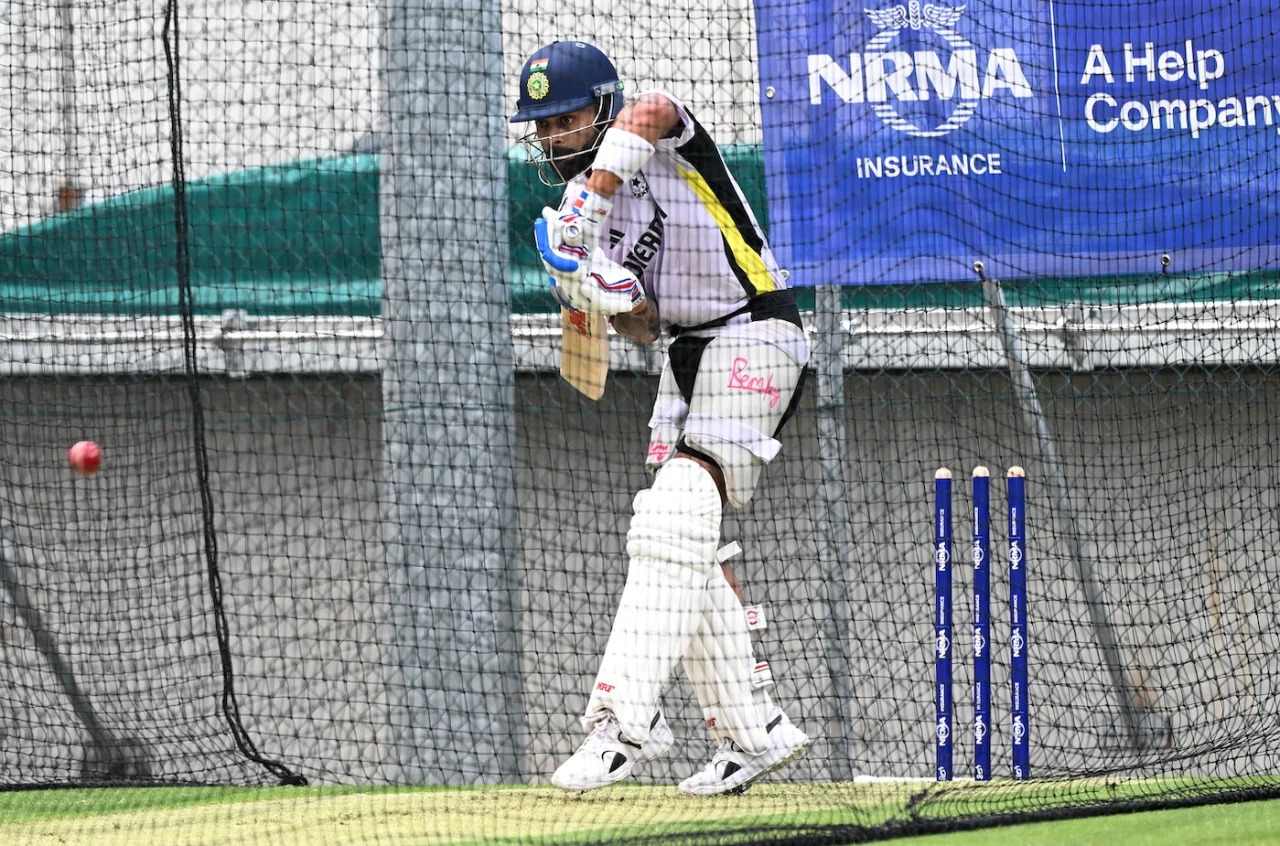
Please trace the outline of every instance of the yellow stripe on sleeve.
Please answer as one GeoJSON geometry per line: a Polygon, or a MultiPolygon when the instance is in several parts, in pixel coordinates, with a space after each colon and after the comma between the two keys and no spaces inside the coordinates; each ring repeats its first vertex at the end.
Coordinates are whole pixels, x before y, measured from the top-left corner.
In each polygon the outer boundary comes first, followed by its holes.
{"type": "Polygon", "coordinates": [[[776,285],[761,255],[748,245],[721,201],[717,198],[713,190],[699,172],[676,167],[678,171],[690,186],[715,222],[729,246],[734,259],[754,287],[757,295],[775,290],[776,285]]]}

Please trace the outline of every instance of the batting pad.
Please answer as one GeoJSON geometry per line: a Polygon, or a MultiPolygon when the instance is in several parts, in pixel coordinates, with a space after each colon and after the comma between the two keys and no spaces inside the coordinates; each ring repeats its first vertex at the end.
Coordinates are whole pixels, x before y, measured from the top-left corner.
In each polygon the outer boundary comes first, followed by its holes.
{"type": "Polygon", "coordinates": [[[717,739],[728,737],[749,754],[762,754],[769,746],[766,719],[770,700],[765,689],[772,680],[767,675],[767,666],[757,675],[747,619],[741,603],[718,566],[707,579],[700,623],[685,653],[684,666],[703,712],[708,728],[717,739]]]}
{"type": "Polygon", "coordinates": [[[764,468],[778,453],[782,444],[774,437],[799,384],[808,349],[803,331],[779,319],[726,328],[702,353],[684,427],[684,440],[692,447],[712,457],[723,472],[729,504],[742,509],[751,499],[764,468]]]}
{"type": "Polygon", "coordinates": [[[707,579],[714,566],[721,516],[721,502],[717,486],[707,471],[693,461],[683,459],[670,461],[657,474],[652,487],[637,494],[627,542],[630,566],[611,632],[582,724],[589,731],[604,709],[616,715],[624,735],[636,744],[645,742],[659,697],[677,660],[682,657],[702,618],[707,579]]]}

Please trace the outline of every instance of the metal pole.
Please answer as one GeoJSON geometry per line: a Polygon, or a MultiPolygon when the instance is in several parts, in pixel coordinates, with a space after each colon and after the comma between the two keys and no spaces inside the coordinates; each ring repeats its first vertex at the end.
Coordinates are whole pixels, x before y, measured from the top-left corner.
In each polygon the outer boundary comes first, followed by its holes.
{"type": "Polygon", "coordinates": [[[815,320],[816,336],[812,359],[817,381],[816,413],[820,475],[819,498],[824,507],[826,529],[821,556],[827,611],[824,617],[826,663],[836,696],[835,724],[831,733],[836,750],[831,763],[832,780],[845,781],[853,779],[855,752],[852,740],[855,706],[852,663],[848,640],[854,630],[848,591],[847,567],[853,548],[845,464],[847,455],[844,404],[843,342],[841,292],[839,286],[820,286],[815,289],[815,320]]]}
{"type": "Polygon", "coordinates": [[[1069,489],[1057,455],[1056,444],[1045,417],[1028,367],[1026,355],[1006,303],[999,280],[983,277],[981,262],[975,262],[974,269],[982,281],[984,296],[1002,338],[1012,386],[1026,421],[1036,439],[1054,503],[1054,513],[1067,543],[1098,645],[1112,681],[1113,690],[1130,745],[1135,750],[1141,750],[1139,707],[1125,673],[1120,647],[1110,622],[1094,568],[1079,532],[1079,524],[1070,500],[1069,489]]]}
{"type": "Polygon", "coordinates": [[[88,735],[90,745],[86,751],[81,777],[91,782],[109,779],[145,779],[150,777],[148,754],[137,740],[120,740],[102,723],[88,696],[81,687],[70,664],[60,650],[57,641],[19,576],[16,566],[16,548],[9,536],[8,526],[0,525],[0,580],[25,628],[30,632],[37,651],[44,660],[68,699],[72,710],[88,735]]]}
{"type": "Polygon", "coordinates": [[[61,64],[61,132],[63,141],[62,182],[58,185],[57,212],[68,211],[80,205],[81,201],[76,154],[78,139],[75,51],[75,37],[73,7],[73,0],[60,0],[58,5],[59,19],[59,49],[61,64]]]}
{"type": "Polygon", "coordinates": [[[516,502],[515,372],[506,271],[506,135],[500,2],[492,0],[455,4],[416,0],[385,0],[380,38],[385,139],[382,151],[380,215],[386,365],[383,375],[384,543],[388,569],[390,739],[386,767],[391,782],[463,784],[522,781],[526,730],[521,669],[524,658],[519,627],[519,526],[516,502]]]}

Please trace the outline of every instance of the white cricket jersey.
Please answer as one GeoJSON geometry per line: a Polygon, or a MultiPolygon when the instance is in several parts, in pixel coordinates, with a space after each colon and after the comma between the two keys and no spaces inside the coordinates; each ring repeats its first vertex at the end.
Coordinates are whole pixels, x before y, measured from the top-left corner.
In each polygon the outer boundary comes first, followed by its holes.
{"type": "MultiPolygon", "coordinates": [[[[746,307],[749,299],[787,287],[761,228],[710,136],[679,101],[664,92],[658,92],[672,101],[684,125],[679,137],[659,139],[654,154],[629,185],[620,186],[612,198],[614,205],[600,233],[600,246],[612,260],[627,267],[640,278],[648,296],[657,303],[663,327],[693,327],[723,318],[746,307]]],[[[588,177],[584,173],[567,185],[565,200],[577,199],[588,177]]],[[[743,313],[730,323],[747,322],[751,318],[743,313]]]]}

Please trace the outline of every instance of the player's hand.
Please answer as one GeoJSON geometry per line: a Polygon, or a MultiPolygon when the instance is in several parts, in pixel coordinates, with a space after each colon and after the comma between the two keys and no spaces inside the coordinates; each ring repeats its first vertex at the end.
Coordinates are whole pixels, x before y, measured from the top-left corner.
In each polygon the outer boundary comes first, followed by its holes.
{"type": "MultiPolygon", "coordinates": [[[[554,296],[563,307],[576,311],[584,311],[590,302],[580,296],[579,291],[587,279],[587,255],[582,253],[579,244],[566,244],[562,240],[553,245],[548,236],[547,213],[555,210],[544,209],[543,217],[536,220],[534,225],[536,244],[554,296]]],[[[568,234],[571,239],[577,240],[577,233],[571,228],[568,234]]]]}
{"type": "Polygon", "coordinates": [[[583,254],[581,230],[578,223],[569,223],[562,228],[560,241],[550,238],[551,226],[548,213],[559,214],[553,210],[544,208],[544,216],[535,222],[536,243],[554,295],[561,305],[572,310],[612,315],[631,311],[645,301],[644,290],[635,274],[609,259],[597,245],[590,253],[583,254]]]}
{"type": "Polygon", "coordinates": [[[612,261],[597,247],[591,255],[586,278],[575,293],[588,304],[584,310],[611,316],[632,311],[646,301],[644,289],[636,275],[626,268],[612,261]]]}
{"type": "Polygon", "coordinates": [[[632,272],[610,260],[597,248],[591,259],[588,271],[580,279],[577,275],[549,274],[549,286],[560,305],[571,310],[604,314],[609,316],[631,313],[646,303],[646,296],[642,285],[632,272]]]}
{"type": "Polygon", "coordinates": [[[581,279],[574,279],[575,274],[586,274],[586,266],[599,244],[598,230],[612,208],[612,202],[600,194],[583,189],[566,211],[544,207],[541,220],[534,223],[538,249],[550,274],[564,285],[581,279]]]}
{"type": "Polygon", "coordinates": [[[599,245],[599,230],[613,207],[612,201],[598,193],[583,189],[564,211],[543,208],[543,216],[548,222],[548,238],[551,245],[562,244],[581,248],[581,258],[589,258],[599,245]]]}
{"type": "Polygon", "coordinates": [[[632,312],[646,301],[645,291],[634,273],[608,259],[597,247],[585,273],[577,271],[570,273],[558,271],[552,272],[551,264],[544,260],[544,265],[548,270],[548,282],[553,294],[561,306],[570,310],[604,314],[609,316],[632,312]]]}

